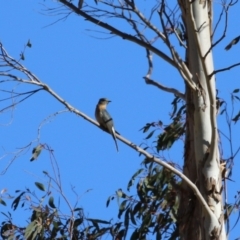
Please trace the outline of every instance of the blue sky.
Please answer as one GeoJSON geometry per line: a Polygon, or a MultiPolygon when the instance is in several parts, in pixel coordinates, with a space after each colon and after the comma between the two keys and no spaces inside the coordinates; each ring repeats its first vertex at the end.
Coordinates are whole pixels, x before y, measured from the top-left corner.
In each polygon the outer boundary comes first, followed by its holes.
{"type": "MultiPolygon", "coordinates": [[[[143,144],[145,135],[139,131],[146,123],[160,120],[167,124],[171,110],[172,95],[145,84],[143,78],[147,72],[148,68],[145,50],[130,42],[114,37],[96,32],[100,30],[106,32],[74,14],[70,15],[67,20],[50,25],[57,20],[59,16],[48,16],[48,12],[43,13],[45,8],[42,4],[49,6],[50,1],[2,1],[0,9],[0,39],[11,56],[18,58],[29,38],[33,47],[27,49],[23,64],[63,98],[76,108],[93,118],[96,104],[99,98],[106,97],[112,100],[108,109],[114,119],[116,129],[125,137],[136,144],[143,144]]],[[[130,178],[140,165],[143,158],[130,148],[119,141],[119,153],[117,153],[112,138],[97,127],[70,112],[58,115],[41,128],[40,142],[48,144],[52,148],[59,166],[64,190],[74,205],[76,198],[70,187],[74,186],[76,192],[80,195],[79,206],[83,207],[87,216],[94,218],[117,219],[117,202],[112,202],[109,208],[105,208],[107,198],[119,188],[125,189],[130,178]],[[89,188],[93,190],[84,195],[89,188]]],[[[15,160],[5,175],[1,176],[0,189],[7,188],[9,193],[13,195],[15,190],[27,187],[34,190],[34,181],[44,182],[43,170],[51,172],[51,168],[48,151],[43,151],[38,160],[30,164],[31,151],[33,147],[37,145],[37,131],[40,123],[52,114],[65,108],[43,90],[16,107],[13,112],[2,114],[0,120],[0,133],[2,137],[0,141],[1,155],[7,154],[0,162],[0,170],[4,169],[16,150],[32,143],[31,147],[21,156],[15,160]]],[[[215,65],[217,69],[230,65],[239,61],[239,45],[234,46],[230,51],[226,52],[224,48],[232,39],[238,35],[236,24],[239,20],[238,12],[239,4],[230,9],[228,33],[225,39],[214,50],[215,65]]],[[[177,72],[162,60],[154,56],[154,72],[152,77],[163,84],[177,88],[183,91],[184,87],[182,80],[177,72]]],[[[217,75],[217,86],[220,92],[220,96],[228,100],[233,89],[239,88],[239,79],[240,68],[235,69],[217,75]]],[[[170,160],[182,165],[183,155],[182,143],[178,143],[174,151],[164,152],[163,156],[170,160]]],[[[233,201],[234,195],[239,188],[238,170],[234,170],[233,178],[235,182],[229,182],[229,202],[233,201]]],[[[239,128],[237,123],[233,128],[234,150],[239,146],[239,128]]],[[[18,211],[13,213],[13,218],[23,225],[26,220],[25,215],[19,215],[18,211]]],[[[18,92],[33,89],[34,86],[14,85],[18,92]]],[[[227,134],[227,130],[223,117],[219,117],[219,128],[227,134]]],[[[224,156],[229,157],[229,144],[224,140],[224,156]]],[[[115,23],[122,29],[131,32],[130,28],[119,22],[115,23]]],[[[239,236],[236,227],[230,235],[230,239],[239,236]]],[[[220,4],[214,3],[216,19],[219,12],[220,4]]],[[[144,11],[146,7],[146,0],[138,4],[144,11]]],[[[234,169],[239,169],[238,156],[235,162],[234,169]]],[[[160,40],[156,46],[166,49],[160,40]]],[[[2,212],[8,209],[0,205],[2,212]]],[[[0,221],[5,219],[0,214],[0,221]]],[[[236,113],[240,107],[236,105],[236,113]]],[[[174,46],[179,49],[179,43],[174,46]]],[[[55,3],[50,4],[56,7],[55,3]]]]}

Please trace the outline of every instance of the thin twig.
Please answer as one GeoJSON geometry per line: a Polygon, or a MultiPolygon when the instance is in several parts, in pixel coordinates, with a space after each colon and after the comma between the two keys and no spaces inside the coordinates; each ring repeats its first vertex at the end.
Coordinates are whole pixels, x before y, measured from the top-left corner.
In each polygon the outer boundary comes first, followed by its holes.
{"type": "Polygon", "coordinates": [[[184,94],[180,92],[176,89],[174,88],[170,88],[163,85],[147,77],[144,77],[146,84],[150,84],[157,87],[162,90],[167,92],[175,94],[175,95],[184,100],[186,100],[185,98],[185,94],[184,94]]]}
{"type": "Polygon", "coordinates": [[[192,75],[184,62],[179,55],[172,46],[167,33],[162,14],[165,10],[163,9],[165,8],[164,1],[162,1],[162,3],[160,11],[158,12],[159,14],[162,27],[166,36],[166,40],[165,43],[168,47],[171,53],[172,57],[174,61],[178,67],[177,69],[187,84],[194,90],[196,90],[196,85],[192,79],[192,75]]]}
{"type": "Polygon", "coordinates": [[[148,49],[152,52],[156,54],[162,58],[167,62],[173,66],[177,68],[177,66],[173,60],[168,56],[164,53],[151,45],[146,43],[139,39],[129,34],[123,32],[106,23],[95,18],[87,14],[83,11],[79,9],[71,3],[66,0],[59,0],[59,2],[60,2],[74,11],[76,14],[80,15],[85,18],[89,21],[95,24],[108,30],[112,33],[116,34],[116,35],[121,37],[124,39],[128,40],[137,44],[143,47],[148,49]]]}
{"type": "Polygon", "coordinates": [[[213,75],[214,75],[220,72],[226,71],[231,69],[232,68],[236,67],[240,65],[240,61],[239,63],[234,64],[228,67],[213,71],[209,76],[210,79],[213,75]]]}
{"type": "Polygon", "coordinates": [[[132,9],[141,20],[151,29],[165,42],[166,41],[166,37],[163,33],[158,30],[156,26],[155,26],[147,19],[145,17],[139,10],[134,3],[134,6],[129,0],[125,0],[132,8],[132,9]]]}

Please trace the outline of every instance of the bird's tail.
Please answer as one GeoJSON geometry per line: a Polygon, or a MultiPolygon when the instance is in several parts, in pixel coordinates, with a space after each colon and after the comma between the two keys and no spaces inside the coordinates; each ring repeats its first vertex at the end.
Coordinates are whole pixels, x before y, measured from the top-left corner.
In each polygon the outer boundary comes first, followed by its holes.
{"type": "Polygon", "coordinates": [[[118,152],[118,146],[115,134],[115,131],[113,127],[112,128],[112,136],[115,142],[116,148],[118,152]]]}

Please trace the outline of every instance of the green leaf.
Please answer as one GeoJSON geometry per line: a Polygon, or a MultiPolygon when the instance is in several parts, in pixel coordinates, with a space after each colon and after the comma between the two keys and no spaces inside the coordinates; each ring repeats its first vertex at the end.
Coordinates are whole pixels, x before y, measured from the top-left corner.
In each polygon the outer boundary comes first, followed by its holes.
{"type": "Polygon", "coordinates": [[[135,226],[136,224],[136,223],[133,211],[130,211],[130,217],[131,221],[135,226]]]}
{"type": "Polygon", "coordinates": [[[1,204],[5,206],[6,206],[6,205],[5,201],[0,198],[0,204],[1,204]]]}
{"type": "Polygon", "coordinates": [[[14,210],[15,211],[18,206],[19,202],[21,198],[21,196],[26,192],[22,192],[14,201],[13,200],[12,207],[14,210]]]}
{"type": "Polygon", "coordinates": [[[117,223],[113,226],[111,231],[114,235],[118,232],[119,232],[120,227],[121,229],[122,223],[123,222],[119,222],[117,223]],[[113,227],[114,227],[114,228],[113,229],[113,227]]]}
{"type": "Polygon", "coordinates": [[[238,93],[240,90],[240,89],[233,89],[235,90],[231,93],[238,93]]]}
{"type": "Polygon", "coordinates": [[[43,184],[38,182],[35,182],[35,184],[38,188],[39,190],[44,191],[45,191],[45,188],[43,184]]]}
{"type": "MultiPolygon", "coordinates": [[[[130,240],[134,240],[139,239],[139,233],[137,227],[131,236],[130,240]]],[[[161,238],[160,237],[160,239],[161,239],[161,238]]]]}
{"type": "Polygon", "coordinates": [[[170,118],[174,117],[175,114],[177,110],[177,105],[180,100],[180,98],[179,97],[175,97],[172,103],[171,103],[173,106],[173,111],[171,115],[172,117],[170,118]]]}
{"type": "Polygon", "coordinates": [[[72,211],[82,211],[84,209],[82,208],[76,208],[72,211]]]}
{"type": "Polygon", "coordinates": [[[151,138],[154,133],[156,129],[152,131],[147,135],[148,136],[144,139],[148,139],[151,138]]]}
{"type": "Polygon", "coordinates": [[[49,202],[48,202],[50,207],[52,208],[56,208],[56,207],[54,203],[54,198],[52,196],[49,198],[49,202]]]}
{"type": "Polygon", "coordinates": [[[120,218],[123,212],[125,211],[128,200],[124,200],[121,204],[119,208],[118,218],[120,218]]]}
{"type": "Polygon", "coordinates": [[[111,222],[103,220],[97,219],[86,218],[86,220],[97,223],[104,224],[110,224],[111,222]]]}
{"type": "Polygon", "coordinates": [[[130,179],[129,184],[128,182],[127,190],[130,191],[131,185],[132,187],[135,181],[135,179],[130,179]]]}
{"type": "Polygon", "coordinates": [[[26,238],[24,239],[28,239],[31,235],[31,234],[35,232],[36,225],[36,221],[34,221],[30,223],[27,227],[25,231],[24,237],[26,238]]]}
{"type": "Polygon", "coordinates": [[[127,189],[129,191],[131,186],[134,184],[135,179],[138,175],[144,171],[144,169],[139,169],[139,171],[138,169],[136,173],[134,173],[134,174],[130,180],[128,184],[127,189]]]}
{"type": "Polygon", "coordinates": [[[20,56],[21,60],[25,60],[25,57],[23,52],[19,54],[21,55],[20,56]]]}
{"type": "Polygon", "coordinates": [[[235,38],[225,47],[225,50],[229,50],[232,46],[238,43],[240,39],[240,36],[239,36],[235,38]]]}
{"type": "Polygon", "coordinates": [[[12,216],[11,215],[9,216],[3,212],[0,213],[2,214],[8,218],[12,216]]]}
{"type": "Polygon", "coordinates": [[[134,207],[133,212],[132,212],[134,216],[137,212],[139,212],[139,211],[141,208],[142,203],[140,202],[138,202],[134,207]]]}
{"type": "Polygon", "coordinates": [[[129,215],[130,209],[129,207],[125,213],[124,222],[125,229],[124,234],[124,235],[125,237],[128,231],[129,225],[129,215]]]}
{"type": "Polygon", "coordinates": [[[240,110],[238,113],[232,120],[233,121],[236,123],[240,118],[240,110]]]}
{"type": "Polygon", "coordinates": [[[110,201],[114,199],[114,196],[110,196],[107,201],[106,206],[107,208],[109,206],[110,202],[110,201]]]}
{"type": "Polygon", "coordinates": [[[79,218],[75,220],[74,223],[74,228],[76,228],[81,224],[83,223],[83,218],[79,218]]]}
{"type": "Polygon", "coordinates": [[[143,130],[143,133],[147,132],[151,126],[154,126],[154,123],[147,123],[144,127],[139,130],[139,131],[143,130]]]}
{"type": "Polygon", "coordinates": [[[122,197],[122,190],[120,189],[116,191],[116,193],[119,198],[122,197]]]}
{"type": "Polygon", "coordinates": [[[224,108],[220,113],[221,116],[225,111],[226,113],[226,108],[224,108]]]}
{"type": "Polygon", "coordinates": [[[240,98],[238,96],[234,96],[234,98],[240,101],[240,98]]]}
{"type": "Polygon", "coordinates": [[[150,213],[149,212],[144,216],[143,220],[143,224],[142,225],[148,228],[152,221],[152,218],[150,213]]]}
{"type": "Polygon", "coordinates": [[[30,48],[32,47],[32,45],[30,41],[30,39],[29,39],[26,46],[30,48]]]}
{"type": "Polygon", "coordinates": [[[118,233],[115,239],[123,239],[125,232],[124,228],[123,230],[122,228],[118,233]]]}
{"type": "Polygon", "coordinates": [[[118,189],[116,192],[117,197],[120,198],[125,198],[128,196],[121,190],[123,189],[118,189]]]}
{"type": "Polygon", "coordinates": [[[156,240],[161,239],[161,235],[160,231],[157,231],[156,236],[156,240]]]}
{"type": "Polygon", "coordinates": [[[92,233],[89,237],[88,235],[89,238],[87,239],[100,239],[98,237],[102,236],[103,235],[107,232],[108,232],[110,228],[101,228],[97,233],[93,234],[92,233]]]}
{"type": "Polygon", "coordinates": [[[178,116],[176,117],[181,117],[182,114],[185,113],[186,105],[184,105],[181,107],[180,108],[178,111],[176,115],[178,116]]]}

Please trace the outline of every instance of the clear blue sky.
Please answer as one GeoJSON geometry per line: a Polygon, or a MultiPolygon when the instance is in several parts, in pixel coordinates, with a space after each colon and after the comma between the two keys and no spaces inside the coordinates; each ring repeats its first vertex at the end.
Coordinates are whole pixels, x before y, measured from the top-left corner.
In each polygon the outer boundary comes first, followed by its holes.
{"type": "MultiPolygon", "coordinates": [[[[49,11],[44,15],[44,4],[49,7],[50,1],[2,1],[0,5],[0,39],[11,56],[18,58],[29,38],[32,44],[32,48],[26,50],[24,65],[62,97],[76,108],[93,118],[95,106],[99,98],[106,97],[113,100],[108,109],[115,121],[116,128],[122,135],[136,144],[143,144],[145,135],[139,131],[146,123],[160,120],[167,124],[171,110],[172,95],[159,90],[152,86],[146,85],[142,77],[147,73],[148,68],[145,50],[134,44],[116,37],[108,39],[109,35],[99,33],[94,31],[106,31],[97,27],[74,14],[70,15],[67,20],[50,25],[57,20],[58,16],[48,16],[49,11]]],[[[74,205],[76,199],[71,189],[72,185],[80,197],[79,203],[85,210],[85,214],[92,218],[117,219],[118,206],[116,202],[112,202],[109,208],[105,208],[107,198],[119,188],[125,190],[128,182],[133,173],[139,168],[143,158],[130,148],[119,141],[119,153],[117,153],[112,138],[98,128],[81,118],[71,113],[63,113],[54,118],[41,128],[40,142],[48,144],[53,150],[59,166],[64,190],[74,205]],[[93,189],[89,193],[83,194],[87,189],[93,189]]],[[[0,172],[4,169],[12,157],[12,153],[34,141],[37,137],[37,131],[39,124],[51,114],[65,108],[45,92],[40,92],[16,107],[13,112],[2,114],[0,120],[0,148],[1,156],[8,153],[0,162],[0,172]]],[[[5,175],[1,176],[0,190],[7,187],[9,193],[13,195],[16,189],[22,190],[26,187],[34,189],[34,181],[44,182],[43,170],[51,172],[51,167],[48,152],[44,151],[37,161],[30,163],[31,150],[38,142],[33,142],[28,152],[16,159],[5,175]]],[[[223,49],[233,38],[239,35],[237,24],[239,20],[239,3],[229,11],[229,27],[226,38],[214,50],[215,63],[216,69],[222,68],[239,61],[239,44],[227,52],[223,49]]],[[[177,88],[183,91],[183,82],[176,70],[167,65],[164,61],[154,56],[154,72],[152,77],[163,84],[177,88]]],[[[240,67],[235,69],[217,75],[217,86],[220,92],[220,96],[229,101],[231,91],[235,88],[239,88],[240,67]]],[[[233,178],[235,182],[229,182],[229,203],[233,201],[234,195],[239,188],[238,170],[240,166],[238,156],[235,161],[233,178]]],[[[183,150],[181,142],[175,150],[163,154],[167,159],[182,165],[183,155],[183,150]]],[[[13,212],[13,219],[19,223],[25,225],[26,217],[18,212],[13,212]]],[[[234,149],[236,150],[240,143],[238,134],[239,128],[238,123],[234,128],[234,149]]],[[[30,90],[36,87],[15,84],[16,91],[30,90]]],[[[220,117],[219,125],[221,130],[227,134],[227,129],[223,117],[220,117]]],[[[229,156],[229,144],[224,140],[224,154],[225,158],[229,156]]],[[[236,227],[230,235],[230,239],[234,239],[240,235],[236,227]]],[[[216,11],[213,17],[217,18],[220,7],[219,3],[214,3],[216,11]]],[[[130,28],[118,22],[118,26],[122,29],[131,32],[130,28]]],[[[139,6],[144,10],[148,2],[143,0],[139,6]]],[[[8,208],[0,206],[1,211],[6,212],[8,208]]],[[[0,221],[5,220],[0,214],[0,221]]],[[[158,47],[162,46],[159,40],[158,47]]],[[[177,42],[175,47],[180,48],[177,42]]],[[[236,111],[240,108],[238,104],[236,111]]],[[[236,219],[237,214],[232,218],[236,219]]]]}

